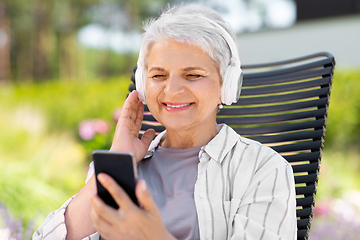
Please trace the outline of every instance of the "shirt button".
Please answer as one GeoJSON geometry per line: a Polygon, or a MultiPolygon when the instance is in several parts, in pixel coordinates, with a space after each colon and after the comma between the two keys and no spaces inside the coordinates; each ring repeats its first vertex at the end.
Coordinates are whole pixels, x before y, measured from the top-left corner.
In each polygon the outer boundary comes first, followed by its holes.
{"type": "Polygon", "coordinates": [[[201,194],[200,192],[200,198],[204,199],[205,197],[206,199],[206,193],[202,192],[201,194]]]}

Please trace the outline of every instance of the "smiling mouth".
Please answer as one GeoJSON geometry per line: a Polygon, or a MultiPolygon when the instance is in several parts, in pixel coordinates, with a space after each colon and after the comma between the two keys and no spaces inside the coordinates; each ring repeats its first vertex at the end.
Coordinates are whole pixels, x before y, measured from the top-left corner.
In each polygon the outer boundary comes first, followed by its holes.
{"type": "Polygon", "coordinates": [[[191,105],[192,103],[177,105],[172,105],[164,103],[164,105],[166,105],[168,107],[175,108],[179,108],[191,105]]]}

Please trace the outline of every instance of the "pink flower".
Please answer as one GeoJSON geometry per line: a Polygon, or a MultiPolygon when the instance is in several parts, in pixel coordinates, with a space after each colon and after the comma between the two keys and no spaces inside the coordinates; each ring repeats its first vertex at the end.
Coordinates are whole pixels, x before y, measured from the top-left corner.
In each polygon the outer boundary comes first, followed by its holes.
{"type": "Polygon", "coordinates": [[[322,215],[327,216],[329,214],[330,210],[330,203],[326,201],[325,202],[321,202],[315,205],[317,206],[313,209],[313,212],[315,216],[322,215]]]}
{"type": "Polygon", "coordinates": [[[113,118],[115,122],[117,122],[119,118],[121,112],[121,108],[117,108],[117,110],[116,108],[113,114],[113,118]]]}
{"type": "Polygon", "coordinates": [[[106,121],[102,119],[98,119],[96,120],[95,121],[95,131],[100,134],[105,134],[109,132],[110,131],[110,127],[107,121],[106,121]]]}
{"type": "Polygon", "coordinates": [[[85,119],[87,120],[83,120],[79,125],[78,129],[79,135],[83,140],[88,141],[93,139],[96,133],[95,125],[93,121],[91,120],[85,119]]]}

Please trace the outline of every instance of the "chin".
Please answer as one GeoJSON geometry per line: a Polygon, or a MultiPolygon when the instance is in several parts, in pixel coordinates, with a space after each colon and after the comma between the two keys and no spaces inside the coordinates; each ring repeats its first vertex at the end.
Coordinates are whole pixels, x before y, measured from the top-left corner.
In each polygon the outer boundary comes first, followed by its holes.
{"type": "Polygon", "coordinates": [[[162,125],[168,130],[172,130],[177,131],[186,130],[190,128],[191,126],[191,124],[189,123],[184,123],[186,122],[179,120],[181,121],[175,121],[167,122],[162,125]]]}

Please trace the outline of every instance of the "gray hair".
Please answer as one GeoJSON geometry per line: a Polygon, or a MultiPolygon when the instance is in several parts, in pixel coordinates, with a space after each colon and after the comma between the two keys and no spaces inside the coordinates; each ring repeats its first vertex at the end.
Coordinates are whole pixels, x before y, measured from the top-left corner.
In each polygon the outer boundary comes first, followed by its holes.
{"type": "Polygon", "coordinates": [[[143,27],[145,31],[140,52],[142,59],[142,66],[144,77],[147,75],[147,60],[150,47],[156,42],[160,40],[174,40],[180,42],[187,42],[187,43],[198,47],[208,54],[210,56],[218,70],[222,80],[226,68],[230,61],[231,55],[229,47],[226,41],[222,36],[220,31],[210,22],[214,21],[228,32],[236,44],[236,40],[234,32],[228,23],[224,21],[220,14],[210,8],[196,4],[187,5],[169,7],[157,18],[151,19],[144,23],[143,27]]]}

